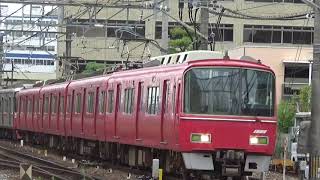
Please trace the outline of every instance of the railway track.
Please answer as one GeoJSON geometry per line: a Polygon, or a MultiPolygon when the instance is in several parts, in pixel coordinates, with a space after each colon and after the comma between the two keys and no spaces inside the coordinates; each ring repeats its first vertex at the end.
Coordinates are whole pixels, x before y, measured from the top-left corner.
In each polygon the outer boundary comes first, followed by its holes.
{"type": "Polygon", "coordinates": [[[15,168],[19,169],[21,167],[19,167],[21,163],[25,163],[32,164],[34,174],[40,175],[44,177],[59,179],[64,180],[82,179],[101,180],[105,178],[88,175],[87,175],[75,169],[68,168],[64,166],[57,163],[27,154],[14,150],[5,147],[1,145],[0,146],[0,165],[3,166],[11,168],[15,168]]]}

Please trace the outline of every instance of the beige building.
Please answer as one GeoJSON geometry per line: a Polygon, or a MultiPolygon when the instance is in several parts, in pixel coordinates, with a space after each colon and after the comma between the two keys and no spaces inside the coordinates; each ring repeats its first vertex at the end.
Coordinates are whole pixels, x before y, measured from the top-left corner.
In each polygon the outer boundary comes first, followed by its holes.
{"type": "MultiPolygon", "coordinates": [[[[272,67],[276,74],[278,79],[277,83],[278,99],[283,96],[288,97],[301,87],[309,84],[309,65],[312,58],[312,51],[311,46],[313,39],[313,19],[303,17],[297,20],[262,20],[272,17],[277,17],[279,18],[310,13],[313,10],[299,0],[258,0],[254,1],[242,0],[238,0],[230,1],[218,1],[217,4],[241,14],[261,17],[256,19],[245,19],[223,16],[221,20],[220,31],[220,35],[216,34],[215,25],[218,19],[218,15],[210,13],[209,34],[215,33],[216,37],[216,50],[224,51],[229,50],[231,55],[238,56],[245,54],[262,60],[262,62],[272,67]]],[[[72,57],[72,62],[79,60],[84,64],[89,61],[93,61],[109,63],[113,63],[127,60],[129,55],[129,60],[140,60],[149,56],[156,56],[161,53],[158,47],[150,43],[146,44],[140,41],[127,41],[119,40],[119,37],[138,39],[140,38],[127,32],[135,32],[146,38],[154,40],[161,45],[161,40],[162,22],[163,18],[162,13],[156,10],[136,9],[123,10],[115,8],[105,8],[100,10],[96,17],[96,21],[90,21],[89,13],[85,13],[80,16],[76,16],[87,7],[66,7],[64,10],[64,21],[68,21],[71,25],[67,29],[71,34],[71,56],[68,60],[72,57]],[[72,20],[73,17],[77,17],[77,20],[72,20]],[[151,15],[156,11],[156,15],[151,15]]],[[[179,19],[179,0],[170,0],[168,13],[176,19],[179,19]]],[[[65,36],[58,40],[58,52],[59,56],[67,56],[65,36]]],[[[185,4],[183,11],[183,21],[189,23],[187,4],[185,4]]],[[[173,18],[166,17],[169,21],[169,29],[178,25],[173,18]]],[[[60,75],[66,72],[64,68],[59,68],[58,73],[60,75]]],[[[230,11],[225,11],[225,15],[230,15],[230,11]]],[[[69,61],[62,61],[62,62],[68,65],[69,61]]],[[[65,28],[60,31],[66,31],[65,28]]]]}

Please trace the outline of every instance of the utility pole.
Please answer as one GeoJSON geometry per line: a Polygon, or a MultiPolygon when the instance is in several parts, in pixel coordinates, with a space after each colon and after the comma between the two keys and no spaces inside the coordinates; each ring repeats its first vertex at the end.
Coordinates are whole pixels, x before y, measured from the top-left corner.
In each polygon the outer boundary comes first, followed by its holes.
{"type": "MultiPolygon", "coordinates": [[[[200,33],[204,35],[205,37],[209,37],[208,36],[209,13],[208,6],[209,8],[208,2],[209,4],[208,0],[202,0],[200,6],[201,6],[200,19],[200,33]]],[[[202,50],[208,50],[208,44],[207,39],[209,38],[203,39],[205,38],[199,38],[201,39],[201,43],[199,49],[202,50]]]]}
{"type": "Polygon", "coordinates": [[[320,168],[318,165],[319,164],[320,150],[320,108],[319,104],[320,100],[320,7],[320,0],[308,1],[310,0],[304,0],[305,3],[308,4],[314,8],[315,17],[314,20],[314,41],[313,50],[312,85],[312,95],[311,124],[309,138],[309,143],[310,150],[309,148],[310,156],[310,175],[312,180],[316,180],[320,179],[318,172],[320,168]]]}
{"type": "MultiPolygon", "coordinates": [[[[161,47],[162,45],[163,49],[168,50],[168,45],[169,41],[168,34],[168,19],[167,15],[163,12],[162,13],[162,34],[161,47]]],[[[169,8],[169,2],[168,0],[164,0],[163,5],[163,7],[165,7],[169,8]]],[[[164,55],[167,53],[164,52],[160,52],[164,55]]]]}

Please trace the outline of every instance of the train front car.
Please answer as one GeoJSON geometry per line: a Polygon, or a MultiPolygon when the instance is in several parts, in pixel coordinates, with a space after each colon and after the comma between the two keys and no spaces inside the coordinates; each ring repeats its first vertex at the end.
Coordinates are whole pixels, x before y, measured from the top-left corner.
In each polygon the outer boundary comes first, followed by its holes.
{"type": "Polygon", "coordinates": [[[185,71],[184,76],[183,84],[179,130],[179,143],[186,169],[193,170],[203,170],[208,172],[212,172],[220,177],[239,177],[257,172],[263,172],[268,170],[270,159],[275,147],[277,122],[275,108],[275,78],[274,74],[270,68],[258,62],[251,62],[239,60],[204,60],[189,62],[189,68],[185,71]]]}

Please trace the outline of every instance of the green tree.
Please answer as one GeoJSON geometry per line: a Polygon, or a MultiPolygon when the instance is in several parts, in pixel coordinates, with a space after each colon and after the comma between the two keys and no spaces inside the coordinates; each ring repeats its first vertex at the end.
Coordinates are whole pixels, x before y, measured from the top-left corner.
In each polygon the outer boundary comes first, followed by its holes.
{"type": "Polygon", "coordinates": [[[294,119],[296,111],[296,104],[294,99],[290,99],[292,100],[282,100],[279,105],[278,108],[278,125],[280,132],[284,133],[288,133],[289,129],[290,126],[291,128],[294,124],[294,119]]]}
{"type": "Polygon", "coordinates": [[[102,70],[106,67],[104,64],[100,64],[95,62],[89,62],[86,66],[84,71],[82,72],[88,74],[88,73],[92,73],[97,71],[102,70]]]}
{"type": "Polygon", "coordinates": [[[187,51],[192,50],[193,46],[193,42],[191,38],[188,34],[183,28],[179,27],[174,27],[170,32],[171,39],[169,42],[169,49],[170,53],[174,53],[183,52],[187,51]]]}
{"type": "Polygon", "coordinates": [[[299,110],[302,112],[310,112],[311,110],[311,94],[312,90],[311,86],[307,86],[303,88],[300,91],[298,98],[299,110]]]}

